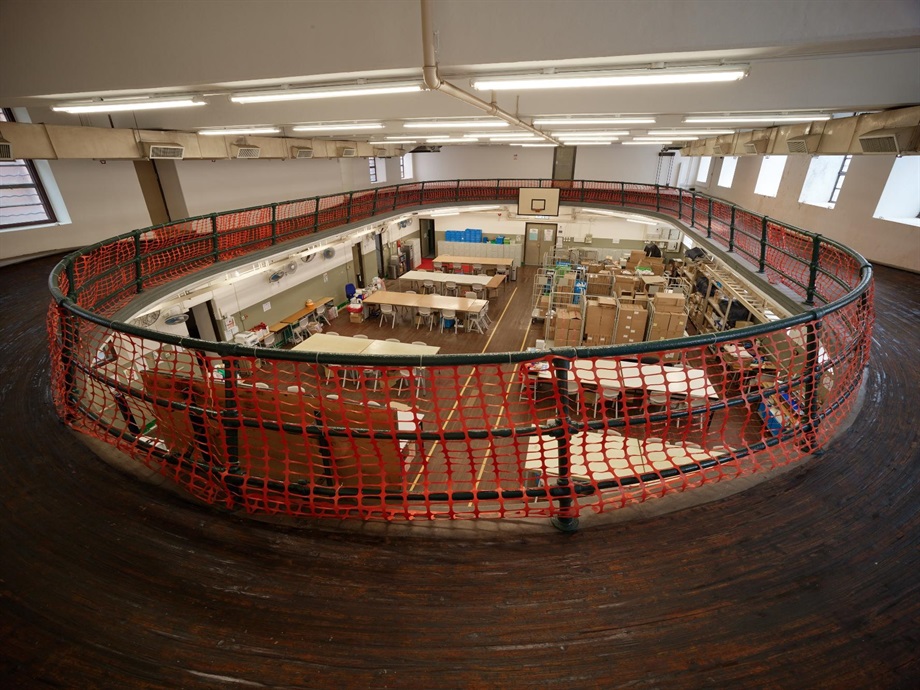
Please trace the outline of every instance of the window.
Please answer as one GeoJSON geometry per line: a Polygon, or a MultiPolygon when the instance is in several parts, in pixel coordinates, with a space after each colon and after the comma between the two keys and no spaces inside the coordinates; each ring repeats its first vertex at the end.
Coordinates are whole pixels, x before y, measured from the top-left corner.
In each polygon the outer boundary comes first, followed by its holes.
{"type": "Polygon", "coordinates": [[[370,182],[374,183],[378,182],[377,167],[377,159],[374,157],[370,157],[368,160],[370,182]]]}
{"type": "Polygon", "coordinates": [[[835,206],[845,175],[850,163],[851,156],[815,156],[811,160],[798,202],[831,209],[835,206]]]}
{"type": "Polygon", "coordinates": [[[412,153],[400,156],[400,173],[401,179],[411,179],[414,175],[412,153]]]}
{"type": "Polygon", "coordinates": [[[920,227],[920,168],[920,156],[903,156],[895,159],[893,166],[879,201],[873,217],[893,222],[920,227]]]}
{"type": "MultiPolygon", "coordinates": [[[[56,222],[55,215],[32,161],[23,160],[0,161],[0,228],[9,229],[42,225],[56,222]]],[[[5,109],[0,109],[0,121],[9,122],[13,121],[12,113],[5,109]]]]}
{"type": "Polygon", "coordinates": [[[758,194],[771,197],[776,197],[787,158],[786,156],[763,156],[760,172],[755,187],[755,193],[758,194]]]}
{"type": "Polygon", "coordinates": [[[718,181],[718,186],[728,188],[732,186],[733,179],[737,163],[737,157],[724,157],[718,181]]]}
{"type": "Polygon", "coordinates": [[[700,158],[699,166],[696,181],[705,184],[708,180],[712,157],[708,156],[705,156],[700,158]]]}
{"type": "Polygon", "coordinates": [[[852,155],[847,155],[843,157],[843,161],[837,174],[833,189],[830,196],[829,201],[830,204],[836,204],[841,188],[849,166],[852,159],[852,155]]]}

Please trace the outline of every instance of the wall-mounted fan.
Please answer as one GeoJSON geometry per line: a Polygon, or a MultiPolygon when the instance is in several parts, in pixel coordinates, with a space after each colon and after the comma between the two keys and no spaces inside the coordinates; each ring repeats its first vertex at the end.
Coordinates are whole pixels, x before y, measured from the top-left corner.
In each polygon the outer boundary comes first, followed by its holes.
{"type": "Polygon", "coordinates": [[[336,249],[332,247],[328,247],[323,250],[323,255],[324,259],[330,259],[334,257],[336,253],[336,249]]]}
{"type": "Polygon", "coordinates": [[[301,261],[305,263],[307,263],[315,259],[316,257],[316,253],[313,253],[308,255],[304,256],[301,257],[301,261]]]}
{"type": "Polygon", "coordinates": [[[189,314],[183,311],[182,306],[176,306],[166,312],[164,318],[164,323],[171,326],[180,324],[186,322],[189,318],[189,314]]]}
{"type": "Polygon", "coordinates": [[[272,273],[269,277],[269,283],[277,283],[285,276],[285,272],[281,270],[277,270],[272,273]]]}
{"type": "Polygon", "coordinates": [[[137,317],[131,320],[131,324],[144,328],[151,326],[160,318],[160,310],[156,310],[137,317]]]}
{"type": "Polygon", "coordinates": [[[284,270],[286,274],[292,274],[298,270],[299,264],[295,261],[291,261],[286,264],[284,270]]]}

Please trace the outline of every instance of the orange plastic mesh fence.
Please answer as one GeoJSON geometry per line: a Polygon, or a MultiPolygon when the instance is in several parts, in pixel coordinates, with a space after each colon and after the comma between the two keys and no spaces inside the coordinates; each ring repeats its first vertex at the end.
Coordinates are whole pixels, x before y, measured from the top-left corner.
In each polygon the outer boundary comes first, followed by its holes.
{"type": "MultiPolygon", "coordinates": [[[[752,336],[674,349],[664,342],[654,351],[628,355],[596,350],[469,358],[382,359],[262,351],[222,356],[187,343],[179,345],[93,323],[54,301],[48,315],[54,403],[61,417],[78,430],[108,442],[208,503],[260,513],[343,518],[390,519],[553,516],[574,517],[584,511],[602,511],[789,464],[825,444],[852,407],[868,357],[872,312],[870,290],[836,310],[752,336]]],[[[108,315],[134,297],[137,287],[195,270],[168,262],[188,259],[196,267],[235,256],[253,251],[272,241],[273,221],[289,222],[282,234],[303,233],[372,212],[379,195],[361,193],[236,212],[150,230],[136,241],[121,239],[89,251],[58,277],[58,286],[81,306],[108,315]]],[[[730,241],[720,228],[724,205],[714,202],[711,222],[697,200],[684,200],[679,191],[630,184],[573,183],[564,193],[585,200],[596,188],[602,200],[657,207],[686,217],[693,212],[698,228],[712,222],[714,239],[730,241]]],[[[812,256],[812,238],[769,223],[768,273],[805,296],[812,256]]],[[[862,276],[857,258],[836,247],[824,246],[815,287],[816,301],[824,304],[853,291],[862,276]]],[[[470,184],[453,182],[432,187],[432,199],[494,199],[547,181],[508,181],[470,184]]],[[[387,192],[390,206],[415,204],[428,187],[387,192]]],[[[760,228],[761,220],[744,216],[743,226],[760,228]]],[[[759,240],[745,251],[760,255],[759,240]]]]}

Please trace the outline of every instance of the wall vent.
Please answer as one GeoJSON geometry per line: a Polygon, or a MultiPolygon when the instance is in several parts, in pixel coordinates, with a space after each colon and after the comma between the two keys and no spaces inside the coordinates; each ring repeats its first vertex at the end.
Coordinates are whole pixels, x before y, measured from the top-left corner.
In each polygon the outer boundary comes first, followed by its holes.
{"type": "Polygon", "coordinates": [[[789,153],[806,154],[811,154],[817,152],[820,134],[811,134],[809,135],[791,137],[786,140],[787,149],[789,153]]]}
{"type": "Polygon", "coordinates": [[[12,147],[11,143],[0,137],[0,160],[14,160],[12,151],[12,147]]]}
{"type": "Polygon", "coordinates": [[[356,157],[357,153],[357,149],[350,147],[345,147],[340,149],[341,157],[346,158],[356,157]]]}
{"type": "Polygon", "coordinates": [[[765,154],[770,139],[764,138],[745,142],[744,145],[744,152],[750,154],[765,154]]]}
{"type": "Polygon", "coordinates": [[[717,142],[714,146],[714,154],[718,156],[733,155],[733,146],[732,142],[717,142]]]}
{"type": "Polygon", "coordinates": [[[917,148],[918,143],[917,139],[920,134],[920,127],[899,127],[871,131],[859,136],[859,143],[863,153],[900,154],[906,151],[911,151],[917,148]]]}
{"type": "Polygon", "coordinates": [[[234,157],[238,159],[256,159],[260,157],[261,152],[261,148],[257,146],[245,145],[231,144],[231,151],[234,157]]]}
{"type": "Polygon", "coordinates": [[[312,159],[314,153],[312,148],[306,147],[293,146],[291,149],[291,157],[297,159],[312,159]]]}
{"type": "Polygon", "coordinates": [[[180,145],[171,143],[164,143],[142,142],[145,157],[152,160],[159,159],[182,159],[184,156],[184,147],[180,145]]]}

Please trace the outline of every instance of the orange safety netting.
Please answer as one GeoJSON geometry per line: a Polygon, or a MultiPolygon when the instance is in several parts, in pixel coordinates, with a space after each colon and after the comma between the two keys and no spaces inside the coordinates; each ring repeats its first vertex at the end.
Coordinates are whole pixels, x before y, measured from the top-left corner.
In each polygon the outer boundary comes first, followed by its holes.
{"type": "MultiPolygon", "coordinates": [[[[92,323],[55,301],[49,311],[53,396],[59,414],[75,428],[110,443],[208,503],[271,514],[388,519],[552,516],[573,517],[586,510],[598,512],[785,465],[824,445],[852,407],[868,355],[872,319],[871,290],[838,309],[748,337],[679,348],[650,345],[631,355],[614,350],[468,358],[380,359],[273,352],[222,355],[148,334],[142,337],[92,323]]],[[[390,208],[461,199],[516,198],[518,186],[539,186],[547,181],[492,181],[390,187],[385,194],[355,193],[224,214],[149,230],[137,239],[118,239],[75,258],[72,275],[62,271],[57,285],[79,305],[103,315],[112,314],[144,288],[256,250],[280,235],[298,236],[382,211],[381,198],[390,208]]],[[[575,198],[658,208],[712,230],[713,239],[729,243],[725,205],[643,185],[574,182],[563,192],[575,198]]],[[[766,274],[805,298],[812,268],[812,238],[769,221],[766,274]]],[[[816,305],[826,304],[853,291],[862,276],[858,258],[835,246],[822,245],[814,288],[816,305]]],[[[761,218],[736,210],[735,246],[759,260],[761,218]]]]}

